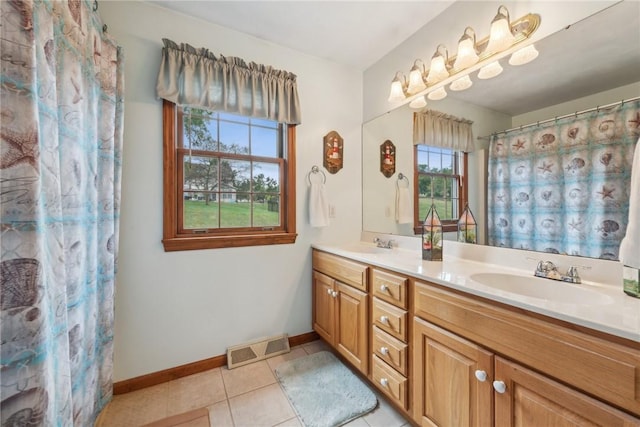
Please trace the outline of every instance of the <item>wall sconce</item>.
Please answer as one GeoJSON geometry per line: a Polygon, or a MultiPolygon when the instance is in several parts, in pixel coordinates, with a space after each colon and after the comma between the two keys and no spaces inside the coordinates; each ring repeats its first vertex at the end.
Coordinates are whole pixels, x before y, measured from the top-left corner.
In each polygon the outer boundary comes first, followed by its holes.
{"type": "Polygon", "coordinates": [[[422,259],[430,261],[442,261],[442,241],[443,235],[442,224],[438,215],[434,204],[432,203],[429,211],[423,222],[422,245],[422,259]]]}
{"type": "Polygon", "coordinates": [[[528,14],[512,22],[506,7],[501,5],[492,21],[489,36],[477,42],[475,31],[470,27],[466,27],[458,43],[458,50],[455,56],[449,58],[447,48],[440,43],[431,59],[428,74],[423,62],[417,59],[410,71],[408,83],[399,71],[393,81],[389,98],[389,102],[401,102],[411,98],[411,105],[422,105],[424,95],[433,100],[440,100],[447,96],[444,86],[450,83],[450,89],[456,91],[465,90],[473,85],[469,74],[479,70],[478,79],[488,79],[498,75],[504,70],[498,60],[510,54],[509,65],[523,65],[538,57],[538,52],[531,43],[518,50],[516,46],[528,40],[539,27],[541,18],[539,14],[528,14]]]}
{"type": "Polygon", "coordinates": [[[465,208],[459,219],[457,226],[457,238],[458,242],[473,243],[477,243],[477,223],[467,203],[466,202],[465,208]]]}

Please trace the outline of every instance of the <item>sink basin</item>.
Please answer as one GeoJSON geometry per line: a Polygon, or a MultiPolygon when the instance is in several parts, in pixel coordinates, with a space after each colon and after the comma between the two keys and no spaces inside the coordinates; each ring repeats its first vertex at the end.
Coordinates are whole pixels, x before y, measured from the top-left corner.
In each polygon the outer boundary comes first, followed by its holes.
{"type": "Polygon", "coordinates": [[[513,294],[550,302],[565,304],[580,305],[605,305],[614,301],[610,296],[602,294],[586,287],[588,285],[576,285],[564,282],[530,276],[523,276],[505,273],[479,273],[470,275],[471,280],[491,288],[513,294]]]}
{"type": "Polygon", "coordinates": [[[393,249],[380,248],[376,246],[372,245],[368,245],[363,243],[358,243],[342,246],[341,249],[349,252],[369,254],[391,254],[393,249]]]}

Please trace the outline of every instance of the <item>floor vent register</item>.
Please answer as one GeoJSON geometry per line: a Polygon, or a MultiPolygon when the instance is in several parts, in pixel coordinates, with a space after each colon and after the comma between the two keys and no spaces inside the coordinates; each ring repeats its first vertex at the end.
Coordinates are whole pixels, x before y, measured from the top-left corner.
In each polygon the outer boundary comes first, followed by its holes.
{"type": "Polygon", "coordinates": [[[283,334],[246,343],[227,348],[227,367],[231,369],[268,358],[281,354],[290,352],[289,342],[287,334],[283,334]]]}

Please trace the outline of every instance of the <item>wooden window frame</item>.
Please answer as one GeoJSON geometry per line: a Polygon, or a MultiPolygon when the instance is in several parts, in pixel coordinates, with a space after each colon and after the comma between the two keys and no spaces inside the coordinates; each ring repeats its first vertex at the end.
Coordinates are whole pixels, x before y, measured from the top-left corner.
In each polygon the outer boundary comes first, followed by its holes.
{"type": "Polygon", "coordinates": [[[297,238],[296,227],[295,147],[296,125],[287,125],[286,151],[287,155],[284,161],[284,171],[282,197],[285,207],[281,208],[282,216],[281,220],[282,226],[274,230],[267,230],[261,231],[244,229],[215,234],[181,233],[181,215],[179,210],[182,205],[178,199],[178,187],[181,183],[178,165],[179,156],[178,151],[177,108],[176,104],[163,99],[163,237],[162,241],[165,251],[176,251],[282,244],[293,244],[297,238]]]}
{"type": "MultiPolygon", "coordinates": [[[[414,145],[414,225],[414,232],[417,236],[422,234],[423,218],[419,218],[419,196],[418,192],[419,184],[419,178],[418,157],[417,153],[418,145],[414,145]]],[[[461,214],[468,200],[468,187],[467,183],[468,169],[468,153],[460,151],[452,150],[462,154],[462,158],[461,165],[463,169],[459,175],[459,186],[460,188],[458,202],[458,213],[461,214]]],[[[443,232],[456,232],[458,219],[452,220],[442,220],[443,232]]],[[[437,176],[441,176],[451,178],[452,175],[432,173],[428,175],[437,176]]]]}

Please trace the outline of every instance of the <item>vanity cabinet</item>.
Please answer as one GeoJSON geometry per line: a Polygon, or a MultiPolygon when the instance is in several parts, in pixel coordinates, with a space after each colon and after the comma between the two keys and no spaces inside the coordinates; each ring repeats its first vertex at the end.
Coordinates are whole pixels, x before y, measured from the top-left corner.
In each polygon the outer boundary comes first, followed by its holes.
{"type": "Polygon", "coordinates": [[[473,343],[419,318],[415,318],[413,328],[414,368],[413,373],[414,419],[424,426],[489,426],[493,424],[493,392],[492,383],[494,354],[473,343]]]}
{"type": "Polygon", "coordinates": [[[432,426],[603,426],[640,427],[640,344],[556,319],[389,270],[317,250],[313,250],[313,329],[355,368],[360,370],[383,395],[417,425],[432,426]]]}
{"type": "Polygon", "coordinates": [[[530,425],[568,425],[638,426],[640,411],[640,351],[590,335],[566,326],[442,288],[432,284],[416,281],[414,285],[415,312],[413,341],[414,355],[414,419],[424,426],[471,425],[521,426],[530,425]],[[614,405],[636,416],[617,410],[614,405]]]}
{"type": "Polygon", "coordinates": [[[409,352],[409,318],[407,293],[409,281],[407,277],[386,271],[372,266],[371,274],[372,314],[371,318],[372,346],[372,369],[371,378],[374,384],[391,400],[399,407],[406,411],[410,409],[409,352]]]}
{"type": "Polygon", "coordinates": [[[364,374],[368,376],[368,321],[367,266],[325,253],[313,251],[313,311],[312,316],[313,328],[324,340],[335,348],[343,357],[364,374]]]}

